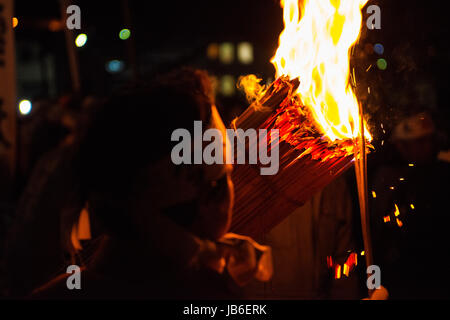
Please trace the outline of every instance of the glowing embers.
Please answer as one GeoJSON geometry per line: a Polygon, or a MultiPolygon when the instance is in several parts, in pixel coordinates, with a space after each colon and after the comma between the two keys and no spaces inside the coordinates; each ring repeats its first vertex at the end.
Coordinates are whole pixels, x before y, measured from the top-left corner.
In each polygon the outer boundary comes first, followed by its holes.
{"type": "Polygon", "coordinates": [[[398,207],[395,203],[395,210],[394,214],[397,218],[400,214],[400,212],[398,207]]]}
{"type": "Polygon", "coordinates": [[[331,256],[327,256],[327,262],[328,268],[332,268],[333,266],[333,260],[331,256]]]}
{"type": "MultiPolygon", "coordinates": [[[[298,95],[294,95],[289,98],[285,99],[280,105],[275,114],[266,121],[262,127],[269,129],[280,129],[280,141],[285,141],[297,150],[302,150],[296,160],[307,155],[311,155],[311,160],[316,160],[325,161],[331,158],[338,157],[345,157],[353,154],[355,145],[354,141],[350,139],[336,140],[332,141],[327,137],[322,135],[318,127],[313,115],[310,110],[303,105],[298,95]]],[[[369,143],[367,147],[372,147],[369,143]]]]}
{"type": "Polygon", "coordinates": [[[336,265],[334,271],[335,269],[335,279],[340,279],[341,277],[341,265],[336,265]]]}
{"type": "MultiPolygon", "coordinates": [[[[264,103],[275,99],[278,95],[270,93],[281,88],[287,88],[291,87],[291,94],[280,100],[279,105],[273,105],[269,103],[273,112],[269,114],[266,119],[259,127],[266,129],[278,129],[280,133],[280,140],[289,144],[294,149],[288,154],[297,153],[296,157],[293,162],[310,154],[311,160],[327,161],[331,158],[353,156],[356,142],[352,139],[342,139],[332,140],[326,135],[324,135],[314,116],[313,112],[302,103],[301,97],[296,91],[301,80],[297,79],[291,79],[287,76],[281,76],[267,88],[259,84],[260,79],[253,75],[249,75],[240,78],[238,86],[244,89],[247,97],[249,101],[256,101],[252,107],[256,109],[265,108],[264,103]],[[296,81],[298,85],[293,85],[296,81]]],[[[367,149],[373,148],[367,140],[367,149]]]]}
{"type": "MultiPolygon", "coordinates": [[[[327,256],[327,265],[329,269],[333,269],[334,273],[334,277],[335,279],[339,279],[344,275],[345,277],[349,277],[351,272],[352,272],[357,265],[358,263],[358,254],[353,252],[351,252],[346,261],[343,265],[337,263],[333,263],[333,260],[331,256],[327,256]]],[[[360,254],[363,255],[363,253],[360,254]]]]}
{"type": "MultiPolygon", "coordinates": [[[[403,222],[399,217],[401,213],[399,208],[397,204],[394,204],[394,209],[395,207],[393,214],[393,219],[391,219],[391,215],[384,216],[383,218],[383,222],[386,223],[390,223],[391,221],[395,221],[396,225],[400,228],[403,227],[404,223],[403,222]]],[[[415,207],[412,205],[411,205],[412,206],[411,208],[415,207]]]]}

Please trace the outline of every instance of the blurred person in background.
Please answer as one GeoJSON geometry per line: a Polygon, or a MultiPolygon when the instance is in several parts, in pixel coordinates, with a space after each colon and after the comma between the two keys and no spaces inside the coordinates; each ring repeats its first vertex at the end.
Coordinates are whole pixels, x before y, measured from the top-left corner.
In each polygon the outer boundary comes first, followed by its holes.
{"type": "Polygon", "coordinates": [[[37,112],[25,131],[30,133],[31,137],[30,141],[25,141],[25,149],[27,153],[23,155],[26,161],[22,167],[22,178],[26,181],[24,189],[21,193],[18,202],[7,236],[5,246],[5,272],[8,291],[9,296],[20,297],[26,295],[36,287],[43,284],[62,271],[69,261],[73,261],[73,253],[71,249],[70,240],[64,238],[62,231],[73,224],[83,205],[79,197],[79,181],[78,174],[74,169],[73,163],[77,153],[78,144],[83,134],[83,128],[87,125],[91,108],[95,108],[96,100],[89,97],[82,100],[79,96],[67,96],[60,99],[58,103],[54,102],[39,102],[36,108],[37,112]]]}
{"type": "Polygon", "coordinates": [[[415,299],[450,298],[449,290],[450,280],[445,276],[450,260],[447,237],[450,220],[448,213],[448,185],[450,177],[450,164],[437,159],[438,151],[437,132],[434,122],[428,113],[422,112],[403,118],[394,128],[391,139],[398,156],[398,162],[380,167],[374,176],[374,181],[371,189],[375,192],[376,198],[372,199],[372,218],[374,253],[374,260],[380,265],[383,283],[389,291],[392,299],[415,299]]]}

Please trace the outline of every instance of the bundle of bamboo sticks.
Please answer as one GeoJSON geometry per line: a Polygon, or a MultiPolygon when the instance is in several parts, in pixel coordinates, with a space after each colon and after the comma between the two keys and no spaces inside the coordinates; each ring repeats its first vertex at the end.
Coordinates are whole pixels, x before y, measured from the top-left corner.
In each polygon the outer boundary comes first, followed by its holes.
{"type": "Polygon", "coordinates": [[[286,77],[281,77],[271,84],[267,90],[232,123],[232,128],[237,129],[259,128],[268,129],[275,128],[280,130],[279,153],[279,172],[272,176],[264,176],[260,174],[260,165],[236,165],[233,172],[233,180],[235,187],[235,204],[231,230],[233,232],[248,235],[256,239],[261,239],[262,235],[270,230],[307,201],[318,191],[324,187],[344,171],[352,166],[354,157],[353,152],[354,142],[349,140],[333,144],[322,136],[314,126],[312,116],[308,114],[306,108],[302,109],[295,92],[299,84],[298,79],[291,80],[286,77]]]}

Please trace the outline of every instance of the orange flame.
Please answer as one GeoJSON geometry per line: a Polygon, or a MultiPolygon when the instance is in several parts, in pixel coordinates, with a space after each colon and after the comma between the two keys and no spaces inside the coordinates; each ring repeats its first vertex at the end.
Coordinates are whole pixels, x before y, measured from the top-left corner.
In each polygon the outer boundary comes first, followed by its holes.
{"type": "MultiPolygon", "coordinates": [[[[277,76],[288,75],[291,79],[299,77],[300,85],[297,91],[303,104],[311,109],[313,116],[325,135],[332,141],[357,138],[360,130],[360,122],[358,101],[349,82],[350,76],[350,69],[349,58],[350,50],[359,37],[362,20],[361,10],[368,0],[304,0],[301,10],[304,16],[300,19],[300,10],[298,0],[282,0],[281,4],[284,9],[284,22],[285,28],[279,37],[279,46],[275,55],[271,61],[276,68],[277,76]]],[[[371,141],[372,137],[367,129],[364,129],[366,140],[371,141]]]]}

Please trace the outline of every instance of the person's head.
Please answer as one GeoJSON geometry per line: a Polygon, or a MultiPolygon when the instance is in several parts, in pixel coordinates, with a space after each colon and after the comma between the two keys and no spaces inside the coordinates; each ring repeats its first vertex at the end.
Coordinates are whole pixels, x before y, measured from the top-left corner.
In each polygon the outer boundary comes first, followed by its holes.
{"type": "Polygon", "coordinates": [[[430,116],[426,113],[419,113],[404,119],[398,123],[393,132],[392,139],[397,149],[405,161],[420,164],[424,164],[432,162],[436,159],[437,151],[435,137],[435,129],[434,124],[430,116]]]}
{"type": "Polygon", "coordinates": [[[192,132],[195,119],[203,122],[204,126],[223,127],[223,123],[215,109],[208,75],[204,72],[192,69],[183,69],[158,79],[152,84],[126,91],[109,99],[97,116],[82,148],[82,169],[90,210],[101,219],[110,232],[118,234],[129,234],[146,228],[139,225],[141,221],[145,221],[144,216],[157,212],[166,215],[180,225],[200,236],[214,239],[223,235],[229,227],[233,195],[229,167],[224,165],[174,165],[169,157],[174,143],[170,141],[172,133],[175,129],[184,128],[192,132]]]}

